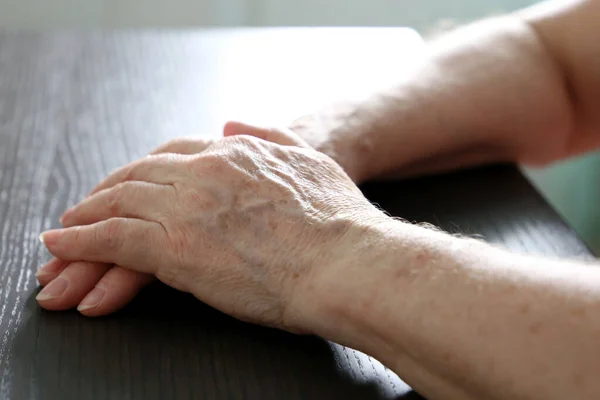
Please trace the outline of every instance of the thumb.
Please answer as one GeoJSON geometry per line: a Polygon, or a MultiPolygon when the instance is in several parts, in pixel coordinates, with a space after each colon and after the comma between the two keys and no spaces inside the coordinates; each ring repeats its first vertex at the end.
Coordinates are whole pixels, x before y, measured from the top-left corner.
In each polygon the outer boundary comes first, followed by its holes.
{"type": "Polygon", "coordinates": [[[307,142],[305,141],[293,131],[288,128],[265,128],[234,121],[230,121],[225,124],[223,131],[223,135],[226,137],[240,135],[250,135],[261,139],[267,141],[286,146],[294,146],[310,148],[307,142]]]}

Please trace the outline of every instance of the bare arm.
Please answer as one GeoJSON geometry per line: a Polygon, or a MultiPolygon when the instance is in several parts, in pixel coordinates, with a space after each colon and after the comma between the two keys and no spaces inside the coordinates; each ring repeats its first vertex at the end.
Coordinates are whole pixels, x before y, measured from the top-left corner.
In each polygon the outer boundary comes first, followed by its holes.
{"type": "MultiPolygon", "coordinates": [[[[104,181],[93,195],[65,214],[66,229],[43,234],[44,243],[57,258],[70,261],[87,260],[117,265],[158,278],[244,320],[317,334],[370,353],[398,372],[411,385],[432,399],[600,398],[600,345],[600,269],[571,262],[550,261],[510,254],[477,241],[462,239],[395,221],[373,217],[373,209],[334,162],[306,148],[303,141],[287,138],[274,145],[244,137],[224,139],[206,152],[187,157],[170,155],[148,157],[121,170],[104,181]],[[227,201],[197,201],[216,197],[227,201]]],[[[496,160],[518,160],[533,163],[544,163],[589,149],[597,145],[598,53],[594,48],[599,14],[598,1],[586,1],[484,22],[462,29],[431,45],[431,54],[421,68],[387,93],[375,94],[370,101],[339,108],[313,119],[304,131],[300,121],[294,126],[311,144],[335,157],[357,181],[395,171],[418,173],[496,160]],[[366,160],[362,166],[351,163],[366,160]]]]}
{"type": "MultiPolygon", "coordinates": [[[[377,356],[420,392],[432,398],[478,399],[483,398],[570,398],[585,399],[600,398],[600,382],[596,379],[600,366],[600,269],[591,266],[515,255],[472,240],[460,239],[395,222],[363,235],[349,256],[341,256],[340,270],[330,269],[311,290],[322,294],[304,296],[314,332],[377,356]]],[[[517,161],[532,164],[544,164],[596,148],[600,143],[600,54],[595,39],[600,36],[600,1],[590,0],[573,2],[550,2],[510,16],[488,20],[458,30],[430,44],[430,54],[416,71],[386,93],[375,94],[366,102],[336,106],[315,115],[301,118],[292,126],[314,145],[335,157],[357,181],[395,172],[405,176],[495,161],[517,161]]]]}
{"type": "Polygon", "coordinates": [[[433,399],[600,399],[600,382],[597,378],[600,364],[600,268],[571,262],[560,262],[511,254],[471,239],[455,238],[445,234],[394,221],[351,235],[352,250],[339,255],[340,264],[323,271],[302,296],[301,308],[311,319],[305,323],[315,333],[366,352],[380,359],[420,392],[433,399]]]}
{"type": "Polygon", "coordinates": [[[600,113],[595,112],[600,106],[600,54],[595,39],[600,36],[600,2],[596,0],[572,2],[551,2],[508,16],[483,21],[457,30],[430,43],[428,55],[419,67],[386,92],[376,93],[364,102],[339,104],[298,120],[291,126],[312,145],[328,154],[341,163],[353,178],[358,181],[389,174],[411,175],[498,161],[512,161],[540,165],[587,151],[600,145],[600,113]]]}

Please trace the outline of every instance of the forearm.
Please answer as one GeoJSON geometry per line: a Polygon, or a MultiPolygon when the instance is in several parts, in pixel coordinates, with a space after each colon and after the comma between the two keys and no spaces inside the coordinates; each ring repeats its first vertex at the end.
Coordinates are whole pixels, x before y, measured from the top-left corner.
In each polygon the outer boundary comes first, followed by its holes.
{"type": "MultiPolygon", "coordinates": [[[[322,126],[316,129],[312,120],[308,125],[305,117],[291,127],[301,131],[306,124],[311,128],[307,135],[328,137],[323,143],[326,152],[339,154],[350,160],[338,160],[344,165],[360,162],[357,181],[389,174],[410,175],[497,161],[516,161],[539,164],[563,157],[566,137],[571,133],[573,112],[564,72],[537,33],[523,18],[510,16],[481,22],[458,30],[430,43],[428,53],[415,69],[387,91],[378,93],[361,102],[351,103],[319,113],[316,117],[322,126]]],[[[320,145],[315,137],[311,142],[320,145]]]]}
{"type": "Polygon", "coordinates": [[[353,245],[349,254],[339,256],[345,263],[327,270],[312,287],[320,301],[314,311],[313,332],[374,355],[420,392],[433,398],[594,398],[600,396],[600,385],[595,378],[600,366],[600,353],[597,345],[600,328],[600,271],[594,267],[516,256],[471,239],[463,239],[397,222],[374,229],[353,245]]]}

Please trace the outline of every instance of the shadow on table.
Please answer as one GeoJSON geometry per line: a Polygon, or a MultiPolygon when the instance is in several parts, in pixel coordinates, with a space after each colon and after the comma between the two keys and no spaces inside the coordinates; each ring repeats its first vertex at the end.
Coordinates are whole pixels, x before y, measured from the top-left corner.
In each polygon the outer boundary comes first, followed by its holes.
{"type": "Polygon", "coordinates": [[[333,399],[421,399],[393,374],[363,354],[331,344],[319,338],[293,335],[280,331],[242,323],[207,306],[190,296],[156,284],[146,290],[124,311],[108,317],[93,319],[83,317],[75,312],[52,313],[41,310],[32,296],[27,300],[25,316],[12,349],[10,391],[14,399],[88,399],[186,399],[191,398],[214,399],[333,399]]]}

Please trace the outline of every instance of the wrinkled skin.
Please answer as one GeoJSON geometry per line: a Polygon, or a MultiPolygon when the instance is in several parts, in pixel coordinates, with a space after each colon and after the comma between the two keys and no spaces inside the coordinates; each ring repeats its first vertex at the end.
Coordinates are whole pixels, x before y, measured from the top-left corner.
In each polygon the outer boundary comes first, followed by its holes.
{"type": "MultiPolygon", "coordinates": [[[[67,287],[57,295],[38,296],[38,300],[41,306],[50,310],[64,310],[76,307],[86,298],[91,299],[91,304],[80,308],[80,312],[88,316],[99,316],[115,312],[130,302],[140,290],[155,279],[152,275],[132,271],[112,264],[85,262],[67,262],[54,257],[50,262],[43,266],[37,274],[37,278],[41,285],[46,286],[58,278],[64,280],[63,285],[58,285],[67,287]],[[103,294],[102,300],[93,299],[90,293],[96,288],[97,293],[103,294]]],[[[153,155],[170,153],[188,155],[197,154],[206,149],[213,141],[196,138],[178,138],[170,141],[162,145],[149,154],[153,155]]]]}
{"type": "MultiPolygon", "coordinates": [[[[201,300],[242,320],[294,330],[299,326],[294,310],[295,293],[305,291],[322,269],[334,262],[334,257],[351,246],[348,232],[386,218],[381,212],[371,205],[341,167],[327,156],[312,149],[291,131],[267,130],[267,135],[260,138],[245,135],[229,137],[209,144],[198,153],[190,155],[167,153],[152,155],[123,167],[107,178],[82,202],[65,213],[62,224],[70,229],[50,232],[43,238],[51,253],[63,260],[96,262],[96,268],[107,268],[106,263],[120,265],[107,271],[128,270],[128,280],[145,282],[152,275],[174,288],[192,293],[201,300]]],[[[98,306],[81,310],[89,315],[99,315],[98,306]]],[[[112,287],[105,287],[105,300],[112,287]]],[[[73,264],[85,269],[85,264],[73,264]]]]}

